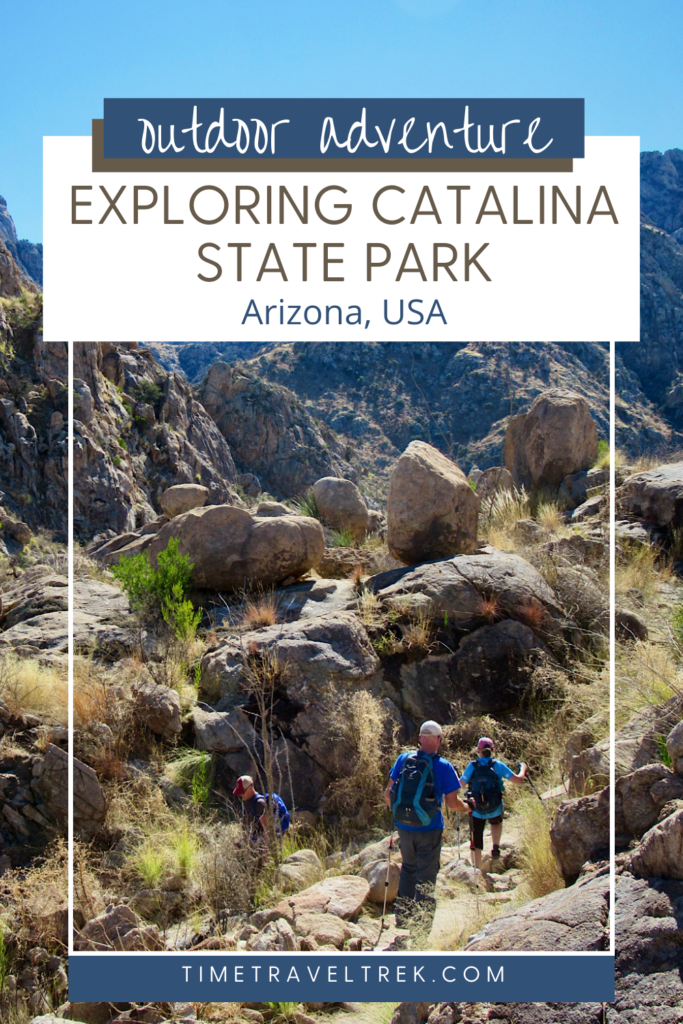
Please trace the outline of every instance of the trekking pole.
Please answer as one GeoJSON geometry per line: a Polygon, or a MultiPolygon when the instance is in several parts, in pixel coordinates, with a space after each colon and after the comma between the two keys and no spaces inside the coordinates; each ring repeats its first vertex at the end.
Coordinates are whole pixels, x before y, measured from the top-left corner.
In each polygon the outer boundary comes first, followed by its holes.
{"type": "Polygon", "coordinates": [[[384,894],[383,909],[378,937],[373,948],[376,948],[381,938],[384,929],[390,874],[391,858],[393,847],[393,828],[390,833],[387,860],[387,866],[386,870],[384,894]]]}
{"type": "Polygon", "coordinates": [[[461,842],[460,835],[460,817],[459,812],[456,812],[456,827],[457,835],[458,857],[459,862],[461,858],[461,853],[460,846],[461,842]]]}
{"type": "MultiPolygon", "coordinates": [[[[528,765],[527,768],[527,772],[525,776],[531,787],[543,806],[545,811],[548,816],[551,816],[548,808],[545,802],[538,791],[538,790],[530,778],[528,771],[528,765]]],[[[518,771],[521,770],[522,763],[520,760],[518,763],[518,771]]]]}

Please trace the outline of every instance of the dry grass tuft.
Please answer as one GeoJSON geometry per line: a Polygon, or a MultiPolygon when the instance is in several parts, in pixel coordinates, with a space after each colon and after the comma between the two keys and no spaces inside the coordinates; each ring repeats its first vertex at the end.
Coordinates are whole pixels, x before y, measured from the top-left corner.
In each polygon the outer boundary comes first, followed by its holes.
{"type": "Polygon", "coordinates": [[[683,668],[674,646],[638,641],[627,646],[617,645],[615,672],[616,676],[616,728],[621,727],[633,714],[650,706],[658,706],[677,696],[683,696],[683,668]]]}
{"type": "Polygon", "coordinates": [[[381,616],[381,603],[376,594],[368,590],[363,590],[360,596],[358,609],[359,615],[362,621],[367,627],[376,624],[379,620],[381,616]]]}
{"type": "Polygon", "coordinates": [[[427,611],[422,609],[412,616],[403,630],[403,646],[412,650],[429,651],[431,647],[433,635],[431,618],[427,611]]]}
{"type": "Polygon", "coordinates": [[[623,594],[630,589],[638,589],[645,595],[651,595],[658,589],[659,585],[671,579],[672,571],[669,561],[661,551],[650,546],[626,543],[620,541],[615,576],[616,591],[623,594]]]}
{"type": "Polygon", "coordinates": [[[355,818],[359,824],[368,824],[373,818],[383,816],[385,808],[384,795],[388,773],[398,751],[395,735],[395,725],[389,718],[386,708],[379,699],[366,691],[357,691],[341,698],[337,703],[336,714],[339,729],[348,735],[355,754],[353,763],[349,764],[345,776],[332,782],[328,791],[328,809],[344,817],[355,818]]]}
{"type": "Polygon", "coordinates": [[[522,864],[525,874],[522,886],[525,900],[532,900],[564,887],[564,882],[551,849],[549,830],[550,819],[543,806],[535,795],[525,794],[515,802],[515,818],[521,819],[522,853],[522,864]]]}
{"type": "Polygon", "coordinates": [[[547,618],[547,613],[542,604],[533,598],[530,598],[527,602],[520,606],[517,612],[517,616],[520,621],[534,631],[542,630],[546,624],[547,618]]]}
{"type": "MultiPolygon", "coordinates": [[[[491,920],[501,912],[501,908],[494,903],[481,900],[460,885],[454,884],[453,888],[462,891],[462,896],[458,895],[451,901],[452,911],[448,925],[442,929],[432,931],[431,943],[419,947],[442,951],[449,951],[461,949],[491,920]]],[[[510,909],[508,903],[504,909],[510,909]]]]}
{"type": "Polygon", "coordinates": [[[239,617],[240,625],[248,629],[256,629],[267,626],[275,625],[278,621],[278,602],[274,594],[270,594],[255,600],[248,600],[239,617]]]}
{"type": "Polygon", "coordinates": [[[539,503],[536,514],[536,520],[540,526],[550,533],[557,533],[564,525],[564,518],[560,509],[557,503],[552,501],[548,501],[539,503]]]}
{"type": "Polygon", "coordinates": [[[485,619],[488,623],[492,623],[499,619],[502,611],[500,602],[496,595],[491,594],[489,595],[482,595],[479,602],[478,615],[485,619]]]}
{"type": "Polygon", "coordinates": [[[366,574],[364,566],[360,565],[356,565],[350,574],[349,578],[353,585],[355,590],[360,590],[362,582],[366,574]]]}
{"type": "Polygon", "coordinates": [[[68,683],[65,671],[57,667],[49,666],[30,658],[22,659],[11,653],[6,653],[0,659],[0,697],[9,707],[13,714],[28,712],[48,717],[53,722],[66,725],[68,720],[68,683]]]}
{"type": "Polygon", "coordinates": [[[31,946],[41,946],[62,954],[66,949],[66,926],[68,879],[68,851],[66,841],[58,838],[45,852],[43,856],[24,871],[7,874],[3,879],[3,885],[13,909],[13,930],[31,946]]]}

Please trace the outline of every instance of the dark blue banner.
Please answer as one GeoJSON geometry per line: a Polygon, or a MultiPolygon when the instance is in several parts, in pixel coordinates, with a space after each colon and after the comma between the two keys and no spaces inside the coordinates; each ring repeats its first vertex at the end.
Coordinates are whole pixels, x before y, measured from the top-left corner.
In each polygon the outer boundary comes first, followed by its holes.
{"type": "Polygon", "coordinates": [[[104,99],[104,158],[186,160],[239,159],[348,159],[394,160],[399,159],[567,159],[584,157],[584,99],[446,99],[104,99]]]}
{"type": "Polygon", "coordinates": [[[77,954],[69,959],[69,999],[80,1002],[161,1001],[229,1002],[234,1001],[439,1001],[444,1000],[514,1002],[613,1002],[614,998],[614,957],[593,954],[536,956],[441,954],[431,956],[350,953],[340,956],[296,954],[265,955],[188,953],[131,955],[77,954]]]}

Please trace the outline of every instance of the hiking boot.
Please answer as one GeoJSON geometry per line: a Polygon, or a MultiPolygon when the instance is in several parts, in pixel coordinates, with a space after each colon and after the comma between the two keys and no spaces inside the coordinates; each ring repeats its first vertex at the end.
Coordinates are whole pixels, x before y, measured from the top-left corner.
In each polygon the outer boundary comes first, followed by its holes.
{"type": "Polygon", "coordinates": [[[492,847],[491,858],[493,860],[500,859],[501,855],[499,845],[495,845],[492,847]]]}

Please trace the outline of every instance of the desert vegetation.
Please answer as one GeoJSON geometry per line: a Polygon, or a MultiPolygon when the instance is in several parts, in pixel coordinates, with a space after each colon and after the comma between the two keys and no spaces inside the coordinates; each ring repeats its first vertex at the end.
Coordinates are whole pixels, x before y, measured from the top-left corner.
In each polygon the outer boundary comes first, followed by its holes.
{"type": "MultiPolygon", "coordinates": [[[[551,846],[551,817],[568,790],[567,743],[591,718],[598,742],[608,734],[606,468],[588,405],[576,394],[550,391],[542,397],[557,433],[545,443],[562,448],[561,429],[574,430],[572,449],[552,457],[564,469],[553,477],[527,459],[524,434],[513,439],[508,465],[464,473],[430,444],[417,440],[390,466],[383,496],[333,472],[302,488],[300,468],[287,469],[289,493],[267,494],[261,482],[267,470],[254,462],[224,484],[235,497],[219,500],[198,479],[157,489],[159,514],[97,533],[77,557],[79,578],[101,595],[97,629],[77,639],[75,753],[92,788],[79,825],[76,944],[81,948],[264,949],[459,948],[492,919],[557,891],[566,883],[551,846]],[[512,766],[526,760],[544,804],[529,788],[507,793],[501,863],[485,856],[481,873],[470,866],[468,819],[447,816],[435,918],[397,929],[392,913],[400,861],[396,848],[386,868],[391,821],[383,796],[391,766],[399,752],[414,747],[417,728],[428,717],[444,724],[444,755],[463,771],[482,733],[495,736],[496,754],[512,766]],[[241,801],[231,794],[238,776],[252,775],[257,791],[281,795],[292,824],[282,841],[252,842],[241,801]],[[388,913],[380,930],[386,870],[390,876],[388,913]],[[449,513],[434,519],[439,501],[449,513]],[[331,899],[340,912],[323,914],[331,899]]],[[[147,401],[147,428],[133,420],[127,436],[132,467],[169,416],[169,390],[144,354],[119,377],[113,349],[99,391],[107,395],[113,441],[136,402],[147,401]]],[[[205,380],[202,400],[225,438],[241,446],[243,426],[224,402],[244,380],[223,368],[205,380]]],[[[258,391],[259,416],[300,417],[301,409],[278,387],[258,391]]],[[[329,434],[324,446],[343,469],[345,454],[329,434]]],[[[92,380],[103,353],[87,355],[92,380]]],[[[528,413],[528,431],[535,430],[537,402],[528,413]]]]}

